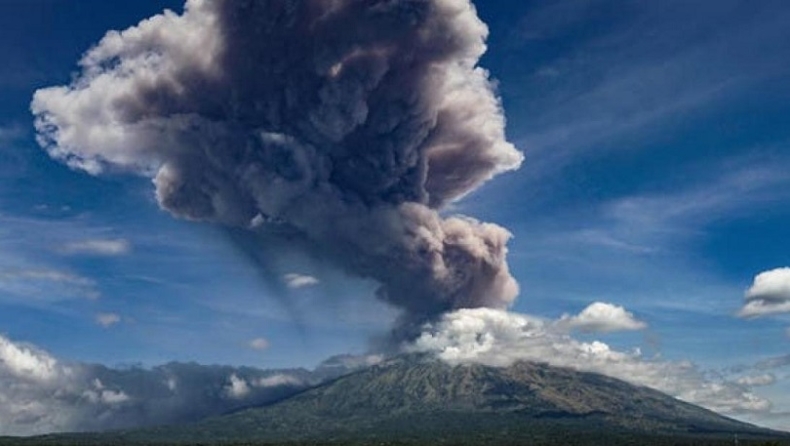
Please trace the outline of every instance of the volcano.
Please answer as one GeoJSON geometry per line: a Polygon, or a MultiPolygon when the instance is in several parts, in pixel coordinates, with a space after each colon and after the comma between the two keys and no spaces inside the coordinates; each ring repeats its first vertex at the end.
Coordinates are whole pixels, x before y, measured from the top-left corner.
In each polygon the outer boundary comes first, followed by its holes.
{"type": "Polygon", "coordinates": [[[408,355],[394,358],[377,365],[356,371],[264,406],[247,408],[191,424],[96,434],[55,435],[17,441],[13,444],[286,444],[515,444],[548,445],[599,444],[613,445],[628,444],[758,444],[762,442],[790,440],[790,434],[769,430],[722,416],[709,410],[681,401],[650,388],[635,386],[614,378],[531,362],[518,362],[509,367],[499,368],[473,364],[451,365],[426,355],[408,355]]]}

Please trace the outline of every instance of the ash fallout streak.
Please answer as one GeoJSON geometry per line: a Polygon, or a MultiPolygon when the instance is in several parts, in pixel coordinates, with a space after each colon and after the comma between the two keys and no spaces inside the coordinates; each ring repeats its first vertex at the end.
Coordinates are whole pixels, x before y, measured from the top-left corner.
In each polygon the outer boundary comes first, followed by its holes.
{"type": "Polygon", "coordinates": [[[38,90],[32,103],[40,142],[52,157],[91,174],[132,172],[153,178],[159,205],[177,217],[229,226],[238,240],[240,227],[253,244],[292,241],[312,255],[332,263],[357,276],[374,279],[381,284],[377,294],[383,300],[403,310],[405,324],[419,323],[456,308],[508,306],[519,291],[506,263],[508,230],[463,216],[443,217],[438,212],[497,174],[519,167],[523,157],[504,137],[504,115],[486,71],[477,66],[488,31],[469,0],[187,0],[183,14],[166,11],[124,31],[109,33],[79,61],[81,72],[70,85],[38,90]]]}

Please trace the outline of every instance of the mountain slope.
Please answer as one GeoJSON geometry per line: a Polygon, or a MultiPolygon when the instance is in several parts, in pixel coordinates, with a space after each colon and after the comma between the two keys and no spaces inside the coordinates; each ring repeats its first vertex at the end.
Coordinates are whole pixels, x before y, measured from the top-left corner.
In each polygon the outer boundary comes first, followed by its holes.
{"type": "Polygon", "coordinates": [[[400,358],[347,375],[270,406],[248,409],[188,426],[163,428],[127,433],[128,438],[155,439],[252,439],[275,440],[344,438],[435,438],[476,433],[486,433],[552,430],[586,432],[600,430],[672,435],[721,434],[730,437],[734,434],[764,436],[776,433],[724,417],[710,411],[675,399],[652,389],[634,386],[612,378],[539,364],[522,362],[507,368],[496,368],[479,365],[452,366],[437,360],[411,356],[400,358]]]}
{"type": "Polygon", "coordinates": [[[730,419],[647,388],[634,386],[605,376],[525,362],[506,368],[466,365],[453,366],[427,357],[408,356],[349,374],[266,407],[252,408],[190,425],[164,427],[102,435],[79,437],[83,443],[119,441],[125,442],[246,441],[378,440],[382,439],[485,442],[510,441],[530,441],[539,444],[570,444],[581,438],[607,438],[607,444],[627,443],[635,438],[721,438],[731,444],[733,436],[770,438],[784,435],[730,419]]]}

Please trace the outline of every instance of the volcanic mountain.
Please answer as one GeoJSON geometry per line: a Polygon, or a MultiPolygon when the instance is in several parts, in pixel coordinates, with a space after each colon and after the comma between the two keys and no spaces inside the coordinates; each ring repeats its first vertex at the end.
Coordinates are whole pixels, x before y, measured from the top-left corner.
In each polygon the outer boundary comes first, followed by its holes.
{"type": "Polygon", "coordinates": [[[343,376],[266,406],[249,408],[192,424],[108,433],[40,437],[30,440],[36,443],[73,444],[268,443],[307,443],[325,442],[343,444],[499,444],[731,444],[737,439],[743,443],[790,439],[789,435],[730,419],[648,388],[635,386],[613,378],[535,363],[520,362],[504,369],[478,365],[452,365],[420,354],[395,358],[343,376]]]}

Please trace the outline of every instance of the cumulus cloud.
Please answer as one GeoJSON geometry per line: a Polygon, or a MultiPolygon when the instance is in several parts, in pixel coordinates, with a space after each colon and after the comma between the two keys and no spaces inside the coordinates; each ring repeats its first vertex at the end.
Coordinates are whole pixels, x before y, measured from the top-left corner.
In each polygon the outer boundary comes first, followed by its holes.
{"type": "MultiPolygon", "coordinates": [[[[307,387],[349,372],[358,367],[319,367],[313,371],[303,369],[265,370],[254,368],[171,363],[151,368],[109,368],[104,366],[79,363],[66,363],[33,346],[21,344],[0,336],[0,435],[29,435],[65,431],[90,431],[195,421],[209,416],[222,414],[243,407],[263,404],[289,396],[307,387]]],[[[368,363],[360,359],[359,364],[368,363]]]]}
{"type": "Polygon", "coordinates": [[[622,307],[606,303],[596,302],[586,307],[580,314],[573,316],[565,315],[558,321],[558,325],[567,327],[585,332],[590,332],[607,333],[611,332],[640,330],[646,328],[647,324],[636,319],[633,314],[627,311],[622,307]]]}
{"type": "Polygon", "coordinates": [[[505,117],[487,71],[478,66],[488,32],[470,0],[336,1],[314,0],[254,2],[187,0],[183,14],[164,12],[121,32],[111,31],[80,60],[81,71],[70,85],[37,90],[31,104],[40,143],[52,157],[89,174],[131,172],[152,178],[160,206],[180,218],[212,222],[247,231],[243,246],[258,246],[262,256],[274,246],[297,248],[359,276],[379,281],[378,297],[404,310],[406,322],[425,321],[451,309],[486,306],[505,308],[519,291],[506,263],[507,243],[512,235],[502,227],[465,217],[442,217],[438,211],[500,173],[519,167],[523,156],[505,138],[505,117]]]}
{"type": "Polygon", "coordinates": [[[0,365],[4,372],[20,378],[26,378],[31,380],[44,382],[52,380],[58,373],[58,365],[56,360],[50,356],[31,347],[18,345],[11,342],[7,339],[0,336],[0,365]]]}
{"type": "Polygon", "coordinates": [[[249,347],[255,350],[265,350],[269,348],[270,347],[270,343],[267,339],[263,338],[255,338],[250,341],[248,345],[249,345],[249,347]]]}
{"type": "Polygon", "coordinates": [[[121,318],[118,314],[112,313],[100,313],[95,316],[96,323],[105,328],[108,328],[121,322],[121,318]]]}
{"type": "Polygon", "coordinates": [[[569,336],[566,330],[558,328],[556,322],[500,310],[480,308],[460,310],[444,315],[440,321],[426,326],[423,334],[405,348],[409,351],[430,352],[451,363],[480,363],[495,366],[507,366],[519,360],[534,361],[607,375],[635,384],[651,387],[683,400],[706,407],[719,412],[731,414],[768,411],[771,407],[770,402],[752,393],[748,384],[709,378],[692,363],[683,361],[675,362],[645,359],[639,351],[629,352],[616,351],[601,341],[582,342],[569,336]]]}
{"type": "Polygon", "coordinates": [[[784,267],[762,272],[756,276],[752,285],[745,293],[746,303],[737,314],[742,317],[756,317],[790,312],[790,267],[784,267]]]}
{"type": "Polygon", "coordinates": [[[314,286],[321,282],[316,278],[308,275],[304,275],[300,274],[290,273],[291,274],[286,274],[283,278],[287,286],[292,289],[296,289],[314,286]]]}
{"type": "Polygon", "coordinates": [[[73,255],[117,256],[126,254],[131,250],[131,245],[127,240],[121,239],[91,239],[67,243],[60,249],[64,254],[73,255]]]}

